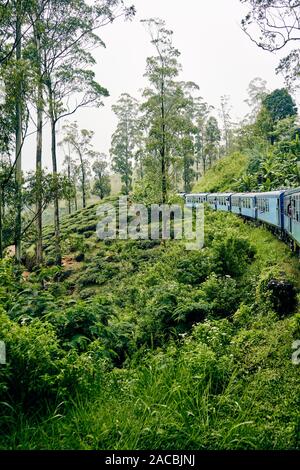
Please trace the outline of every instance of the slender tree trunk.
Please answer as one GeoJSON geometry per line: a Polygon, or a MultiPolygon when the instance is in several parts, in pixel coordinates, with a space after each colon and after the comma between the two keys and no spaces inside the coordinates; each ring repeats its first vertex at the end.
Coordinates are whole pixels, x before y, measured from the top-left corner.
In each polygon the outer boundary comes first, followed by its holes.
{"type": "Polygon", "coordinates": [[[129,195],[129,193],[131,189],[131,185],[130,170],[131,172],[129,153],[129,134],[128,117],[126,117],[126,166],[125,185],[126,195],[129,195]]]}
{"type": "Polygon", "coordinates": [[[130,170],[129,165],[128,150],[127,143],[126,146],[126,166],[125,183],[125,187],[126,195],[129,195],[130,189],[130,173],[129,175],[130,170]]]}
{"type": "Polygon", "coordinates": [[[161,161],[162,183],[162,203],[165,204],[167,200],[167,175],[166,152],[166,137],[165,132],[166,134],[165,113],[165,104],[164,97],[165,93],[164,88],[164,77],[162,77],[161,88],[161,108],[162,130],[162,140],[160,152],[161,156],[161,161]]]}
{"type": "MultiPolygon", "coordinates": [[[[68,146],[68,154],[67,165],[68,181],[71,187],[71,163],[70,150],[70,146],[68,146]]],[[[71,195],[69,195],[68,200],[68,211],[69,215],[70,215],[72,211],[71,206],[71,195]]]]}
{"type": "MultiPolygon", "coordinates": [[[[68,158],[68,181],[71,186],[71,174],[70,161],[68,158]]],[[[72,211],[71,206],[71,197],[69,194],[68,199],[68,214],[70,215],[72,211]]]]}
{"type": "Polygon", "coordinates": [[[82,178],[82,196],[83,208],[87,207],[86,206],[86,178],[82,154],[79,150],[80,163],[82,178]]]}
{"type": "Polygon", "coordinates": [[[79,210],[78,209],[77,194],[76,184],[75,182],[74,187],[75,192],[74,195],[75,211],[79,210]]]}
{"type": "MultiPolygon", "coordinates": [[[[16,259],[20,263],[22,254],[21,250],[22,212],[22,142],[23,138],[22,133],[22,84],[20,81],[18,84],[16,104],[16,128],[15,135],[16,141],[15,154],[16,164],[15,169],[16,191],[16,211],[15,234],[16,259]]],[[[21,2],[19,1],[17,5],[16,32],[16,60],[17,62],[21,60],[22,52],[22,38],[20,12],[21,2]]]]}
{"type": "Polygon", "coordinates": [[[206,159],[204,155],[202,155],[202,163],[203,175],[205,175],[206,171],[206,159]]]}
{"type": "Polygon", "coordinates": [[[0,259],[3,259],[3,218],[2,199],[2,193],[3,189],[1,184],[0,186],[0,259]]]}
{"type": "Polygon", "coordinates": [[[36,152],[36,211],[37,215],[36,224],[36,265],[39,266],[42,264],[43,258],[42,235],[42,165],[42,159],[43,125],[43,85],[41,77],[41,62],[40,39],[38,31],[36,33],[36,46],[38,58],[39,76],[38,88],[37,107],[37,129],[36,152]]]}
{"type": "MultiPolygon", "coordinates": [[[[56,144],[56,122],[53,103],[53,99],[52,86],[49,80],[47,84],[48,89],[49,99],[49,110],[51,126],[51,152],[52,158],[53,176],[56,181],[57,179],[57,167],[56,144]]],[[[60,266],[62,259],[61,250],[60,229],[59,206],[58,190],[55,184],[54,203],[54,221],[55,239],[56,261],[56,265],[60,266]]]]}

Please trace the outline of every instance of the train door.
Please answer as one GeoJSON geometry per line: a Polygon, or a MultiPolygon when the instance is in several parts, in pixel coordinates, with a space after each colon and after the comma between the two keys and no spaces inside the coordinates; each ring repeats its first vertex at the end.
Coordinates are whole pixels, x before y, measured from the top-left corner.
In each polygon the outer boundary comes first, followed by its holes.
{"type": "Polygon", "coordinates": [[[292,232],[292,228],[293,228],[292,224],[293,216],[292,199],[293,198],[289,197],[287,206],[288,224],[288,230],[291,234],[292,232]]]}
{"type": "Polygon", "coordinates": [[[257,199],[256,195],[253,200],[253,201],[254,217],[256,221],[258,217],[258,215],[257,199]]]}
{"type": "Polygon", "coordinates": [[[293,220],[296,220],[296,198],[294,197],[291,198],[292,208],[291,221],[291,232],[292,234],[293,224],[293,220]]]}
{"type": "Polygon", "coordinates": [[[227,210],[230,211],[230,197],[228,197],[227,196],[226,201],[227,210]]]}

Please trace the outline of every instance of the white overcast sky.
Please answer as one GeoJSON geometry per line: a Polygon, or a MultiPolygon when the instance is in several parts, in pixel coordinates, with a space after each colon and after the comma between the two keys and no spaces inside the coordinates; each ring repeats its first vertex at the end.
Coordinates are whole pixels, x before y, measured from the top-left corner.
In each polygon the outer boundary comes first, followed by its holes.
{"type": "MultiPolygon", "coordinates": [[[[146,58],[154,53],[144,26],[140,23],[141,19],[156,17],[164,19],[168,28],[174,30],[173,44],[181,53],[180,61],[182,65],[181,79],[196,82],[200,88],[200,95],[210,104],[218,108],[221,96],[225,94],[231,97],[233,118],[239,118],[246,114],[249,108],[243,101],[248,97],[246,92],[249,82],[257,76],[265,79],[270,90],[284,86],[283,78],[275,73],[280,56],[260,50],[241,30],[240,23],[247,9],[237,0],[131,0],[137,11],[136,17],[130,22],[119,20],[99,31],[101,37],[106,44],[106,49],[98,48],[94,54],[98,64],[95,68],[97,80],[110,91],[110,97],[105,99],[105,106],[99,109],[82,110],[70,118],[78,121],[82,128],[90,129],[95,132],[94,145],[97,151],[109,153],[111,135],[115,129],[116,121],[111,108],[122,92],[127,92],[134,96],[139,97],[139,90],[145,86],[146,82],[144,77],[146,58]]],[[[34,168],[35,158],[35,137],[30,137],[27,142],[24,150],[24,169],[34,168]]],[[[46,130],[44,158],[45,165],[51,170],[48,133],[46,130]]],[[[60,164],[64,158],[59,149],[60,164]]]]}

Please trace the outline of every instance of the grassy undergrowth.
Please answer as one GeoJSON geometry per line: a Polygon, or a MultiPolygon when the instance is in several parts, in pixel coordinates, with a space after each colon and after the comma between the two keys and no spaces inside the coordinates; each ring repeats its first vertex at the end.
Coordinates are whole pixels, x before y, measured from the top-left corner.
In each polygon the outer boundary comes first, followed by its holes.
{"type": "Polygon", "coordinates": [[[195,185],[192,192],[223,192],[236,190],[236,187],[240,178],[245,174],[248,163],[248,158],[244,155],[237,152],[227,157],[224,157],[215,164],[206,173],[195,185]]]}
{"type": "Polygon", "coordinates": [[[248,223],[231,214],[206,212],[205,248],[198,252],[187,252],[183,243],[174,240],[162,245],[154,241],[98,241],[95,235],[96,205],[65,219],[62,228],[64,243],[64,269],[52,267],[53,249],[51,227],[46,233],[47,268],[40,272],[31,272],[16,288],[15,279],[18,274],[10,262],[2,263],[0,287],[2,311],[2,334],[8,346],[8,369],[0,368],[1,428],[0,449],[296,449],[300,448],[299,367],[292,363],[292,342],[300,338],[300,323],[296,299],[300,287],[299,263],[286,246],[265,229],[248,223]]]}

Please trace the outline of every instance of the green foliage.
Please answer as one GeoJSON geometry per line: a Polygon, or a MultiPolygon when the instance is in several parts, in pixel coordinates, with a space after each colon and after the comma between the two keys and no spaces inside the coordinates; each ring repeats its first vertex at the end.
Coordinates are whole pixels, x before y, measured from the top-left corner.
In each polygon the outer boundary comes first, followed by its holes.
{"type": "Polygon", "coordinates": [[[235,153],[229,157],[225,157],[218,161],[216,163],[212,168],[208,170],[202,179],[194,186],[193,191],[196,192],[215,192],[234,191],[236,187],[236,180],[242,177],[247,167],[248,159],[245,155],[239,153],[235,153]]]}
{"type": "MultiPolygon", "coordinates": [[[[254,450],[297,449],[299,445],[298,438],[299,421],[297,408],[299,401],[297,385],[298,369],[291,365],[290,348],[293,330],[291,324],[286,321],[276,323],[268,317],[253,322],[236,334],[228,320],[205,322],[194,327],[191,335],[183,338],[180,347],[172,342],[163,350],[140,352],[132,362],[130,368],[116,369],[107,374],[99,394],[99,388],[93,400],[82,398],[59,419],[44,420],[38,426],[31,420],[22,417],[18,430],[13,436],[13,446],[28,449],[119,449],[123,450],[152,449],[171,450],[175,448],[194,450],[254,450]],[[39,431],[33,435],[32,426],[39,431]]],[[[3,435],[3,446],[12,441],[3,435]]]]}
{"type": "Polygon", "coordinates": [[[219,277],[215,274],[212,274],[201,286],[199,290],[200,297],[208,306],[208,313],[214,318],[221,318],[230,316],[235,312],[240,301],[240,293],[236,281],[229,276],[219,277]]]}
{"type": "MultiPolygon", "coordinates": [[[[145,75],[149,84],[143,92],[143,101],[141,107],[141,127],[145,134],[142,148],[139,152],[139,165],[140,181],[135,189],[136,198],[142,197],[142,201],[153,202],[168,201],[171,193],[178,191],[178,187],[182,181],[185,191],[190,191],[194,174],[193,168],[195,151],[194,142],[197,129],[195,120],[196,110],[196,100],[194,96],[199,89],[198,85],[192,82],[182,82],[177,79],[181,68],[178,60],[180,53],[173,45],[173,32],[167,29],[164,21],[156,18],[142,21],[147,27],[155,52],[154,56],[148,57],[145,75]]],[[[216,122],[212,124],[211,141],[216,142],[215,136],[216,122]]]]}
{"type": "Polygon", "coordinates": [[[129,194],[132,188],[133,162],[137,155],[141,139],[141,133],[139,127],[138,115],[139,111],[139,106],[137,100],[132,98],[128,93],[122,94],[117,103],[112,108],[118,119],[117,129],[112,136],[111,148],[110,152],[112,156],[113,166],[114,170],[121,175],[121,179],[123,184],[122,190],[124,194],[129,194]]]}
{"type": "Polygon", "coordinates": [[[216,239],[212,243],[212,262],[214,271],[222,276],[227,275],[235,277],[241,276],[246,271],[247,267],[253,259],[255,254],[255,248],[251,245],[247,239],[240,237],[236,234],[229,234],[216,239]]]}
{"type": "Polygon", "coordinates": [[[100,199],[102,199],[110,195],[111,191],[111,188],[110,177],[107,173],[107,168],[108,164],[103,160],[100,160],[100,157],[97,158],[99,159],[95,161],[92,168],[96,176],[95,182],[93,188],[93,194],[97,195],[100,199]]]}
{"type": "Polygon", "coordinates": [[[272,309],[278,313],[281,318],[294,312],[297,305],[297,292],[292,278],[290,280],[288,275],[277,267],[267,270],[261,274],[260,280],[259,280],[256,293],[258,301],[265,305],[270,304],[272,309]]]}
{"type": "Polygon", "coordinates": [[[0,304],[6,308],[10,308],[13,303],[15,299],[16,295],[22,288],[19,282],[20,276],[20,269],[16,268],[11,260],[6,259],[0,261],[0,304]]]}
{"type": "Polygon", "coordinates": [[[111,302],[107,297],[96,296],[92,302],[88,302],[79,301],[73,306],[67,309],[62,313],[55,313],[48,316],[50,322],[54,324],[59,338],[62,340],[65,347],[74,347],[80,350],[86,350],[86,345],[93,340],[101,338],[103,327],[108,325],[108,321],[114,314],[114,310],[111,302]]]}
{"type": "Polygon", "coordinates": [[[208,159],[209,166],[211,166],[213,162],[217,160],[218,145],[219,145],[221,138],[221,133],[219,129],[218,123],[216,118],[212,117],[210,117],[207,122],[206,127],[206,146],[204,150],[208,157],[207,159],[208,159]]]}
{"type": "MultiPolygon", "coordinates": [[[[79,264],[72,261],[87,242],[84,229],[96,223],[95,205],[66,218],[62,226],[66,267],[36,270],[18,287],[18,273],[11,262],[0,263],[3,273],[0,282],[8,314],[1,315],[0,339],[7,343],[9,366],[0,366],[0,401],[5,402],[0,425],[6,428],[1,435],[0,448],[107,449],[170,448],[212,449],[287,448],[295,447],[297,417],[289,411],[297,396],[295,385],[298,372],[290,365],[291,345],[298,331],[296,318],[279,319],[275,312],[278,305],[268,293],[269,279],[281,280],[278,274],[266,277],[269,272],[284,271],[288,281],[298,288],[299,268],[297,260],[292,258],[287,247],[265,230],[251,227],[233,215],[208,211],[206,215],[206,246],[202,251],[188,252],[181,241],[172,241],[162,244],[155,240],[103,242],[95,239],[90,241],[90,250],[79,264]],[[37,414],[36,401],[45,405],[37,414]],[[20,419],[9,407],[18,407],[20,419]],[[56,409],[61,400],[63,412],[56,409]],[[10,370],[16,370],[14,382],[10,370]],[[83,229],[74,235],[76,226],[83,229]],[[26,386],[21,390],[23,375],[26,386]]],[[[51,230],[47,230],[49,254],[53,250],[51,230]]]]}
{"type": "Polygon", "coordinates": [[[187,284],[194,286],[198,285],[206,279],[211,269],[211,264],[209,258],[201,251],[191,252],[188,256],[182,256],[176,259],[175,270],[175,276],[178,281],[187,284]]]}
{"type": "Polygon", "coordinates": [[[5,313],[1,311],[1,327],[0,334],[1,340],[5,342],[7,354],[7,364],[0,370],[1,400],[12,400],[16,404],[21,403],[28,410],[39,402],[41,406],[47,399],[53,400],[66,398],[80,390],[81,385],[86,394],[91,383],[96,380],[97,363],[92,353],[79,355],[75,352],[65,353],[61,348],[53,328],[49,322],[37,320],[27,323],[19,324],[10,320],[5,313]]]}
{"type": "Polygon", "coordinates": [[[273,122],[275,123],[285,118],[293,116],[297,114],[297,108],[295,103],[288,91],[285,89],[277,89],[263,99],[263,104],[269,113],[273,122]]]}

